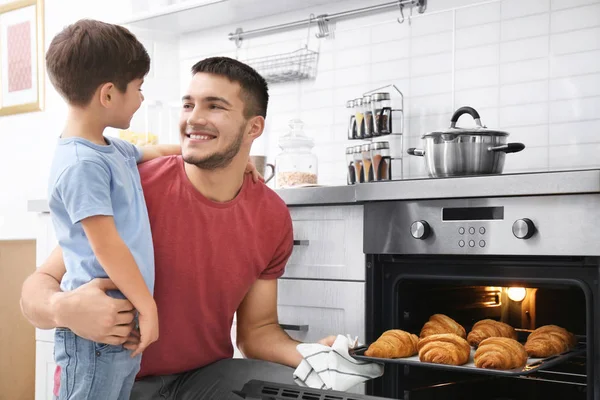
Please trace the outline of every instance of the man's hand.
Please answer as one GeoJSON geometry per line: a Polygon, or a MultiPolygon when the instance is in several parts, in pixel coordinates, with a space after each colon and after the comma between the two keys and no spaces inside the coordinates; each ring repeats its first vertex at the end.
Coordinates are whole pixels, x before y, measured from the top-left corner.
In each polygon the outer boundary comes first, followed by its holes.
{"type": "Polygon", "coordinates": [[[108,279],[95,279],[72,291],[56,293],[51,300],[55,309],[57,326],[69,328],[79,336],[95,342],[116,345],[124,344],[134,326],[134,312],[132,304],[128,300],[114,299],[105,294],[107,290],[114,290],[118,288],[108,279]]]}
{"type": "Polygon", "coordinates": [[[326,346],[331,347],[335,341],[337,337],[338,336],[332,335],[330,335],[318,341],[318,343],[326,346]]]}
{"type": "Polygon", "coordinates": [[[264,182],[264,178],[258,171],[254,165],[249,159],[246,167],[245,172],[246,173],[251,173],[252,175],[253,180],[256,184],[260,179],[260,181],[264,182]]]}

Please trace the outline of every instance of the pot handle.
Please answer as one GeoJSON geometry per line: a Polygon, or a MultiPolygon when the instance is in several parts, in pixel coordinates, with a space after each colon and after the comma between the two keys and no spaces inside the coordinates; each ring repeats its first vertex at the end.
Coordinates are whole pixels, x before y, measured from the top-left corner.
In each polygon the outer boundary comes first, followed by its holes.
{"type": "Polygon", "coordinates": [[[474,119],[476,123],[479,127],[483,127],[481,123],[480,116],[477,111],[473,108],[468,106],[464,106],[462,107],[461,107],[455,111],[451,118],[451,128],[456,128],[456,124],[459,118],[464,114],[469,114],[474,119]]]}
{"type": "Polygon", "coordinates": [[[421,157],[425,155],[425,151],[421,149],[413,148],[409,148],[406,152],[410,155],[417,156],[421,156],[421,157]]]}
{"type": "Polygon", "coordinates": [[[526,146],[522,143],[510,143],[503,145],[494,147],[490,147],[489,146],[488,151],[496,152],[513,153],[514,153],[522,151],[525,147],[526,146]]]}

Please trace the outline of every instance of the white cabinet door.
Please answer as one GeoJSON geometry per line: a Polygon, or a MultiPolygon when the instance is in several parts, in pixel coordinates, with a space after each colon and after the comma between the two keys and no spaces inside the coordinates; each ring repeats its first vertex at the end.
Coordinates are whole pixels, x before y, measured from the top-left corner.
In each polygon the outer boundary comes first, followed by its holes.
{"type": "Polygon", "coordinates": [[[295,339],[304,342],[315,342],[324,337],[338,334],[356,336],[364,343],[365,337],[365,314],[364,298],[365,284],[361,282],[350,282],[280,279],[278,283],[278,313],[279,321],[289,335],[295,339]]]}
{"type": "Polygon", "coordinates": [[[54,231],[50,215],[49,213],[38,213],[38,222],[36,240],[36,266],[40,266],[46,259],[50,253],[58,244],[54,231]]]}
{"type": "Polygon", "coordinates": [[[54,376],[56,365],[54,361],[54,344],[40,341],[36,341],[36,357],[35,400],[53,400],[54,396],[53,397],[54,376]]]}
{"type": "Polygon", "coordinates": [[[285,278],[303,278],[365,281],[365,258],[363,252],[363,206],[359,205],[351,206],[295,207],[289,208],[293,224],[294,234],[294,249],[286,267],[285,278]]]}

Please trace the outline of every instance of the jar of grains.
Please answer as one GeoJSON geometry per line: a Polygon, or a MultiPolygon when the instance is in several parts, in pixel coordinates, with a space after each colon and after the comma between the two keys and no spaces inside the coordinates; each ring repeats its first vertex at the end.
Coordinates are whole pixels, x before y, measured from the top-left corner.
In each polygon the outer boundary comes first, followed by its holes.
{"type": "Polygon", "coordinates": [[[283,150],[276,158],[276,188],[288,188],[303,185],[317,185],[318,163],[317,157],[311,151],[314,145],[314,140],[306,135],[303,131],[303,122],[299,119],[292,119],[289,124],[290,129],[288,133],[280,137],[278,145],[283,150]]]}

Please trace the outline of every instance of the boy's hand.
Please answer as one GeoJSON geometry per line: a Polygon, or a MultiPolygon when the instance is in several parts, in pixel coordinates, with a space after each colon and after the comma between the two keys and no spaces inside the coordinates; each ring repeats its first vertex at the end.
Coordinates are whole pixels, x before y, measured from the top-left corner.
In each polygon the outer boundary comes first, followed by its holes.
{"type": "Polygon", "coordinates": [[[132,358],[143,352],[149,345],[158,340],[159,334],[159,328],[157,310],[155,302],[152,300],[152,304],[144,309],[144,311],[139,310],[139,317],[140,341],[131,356],[132,358]]]}
{"type": "Polygon", "coordinates": [[[263,182],[264,182],[264,178],[257,170],[253,163],[252,163],[249,159],[246,167],[245,172],[246,173],[251,173],[252,175],[253,180],[256,184],[259,180],[263,182]]]}

